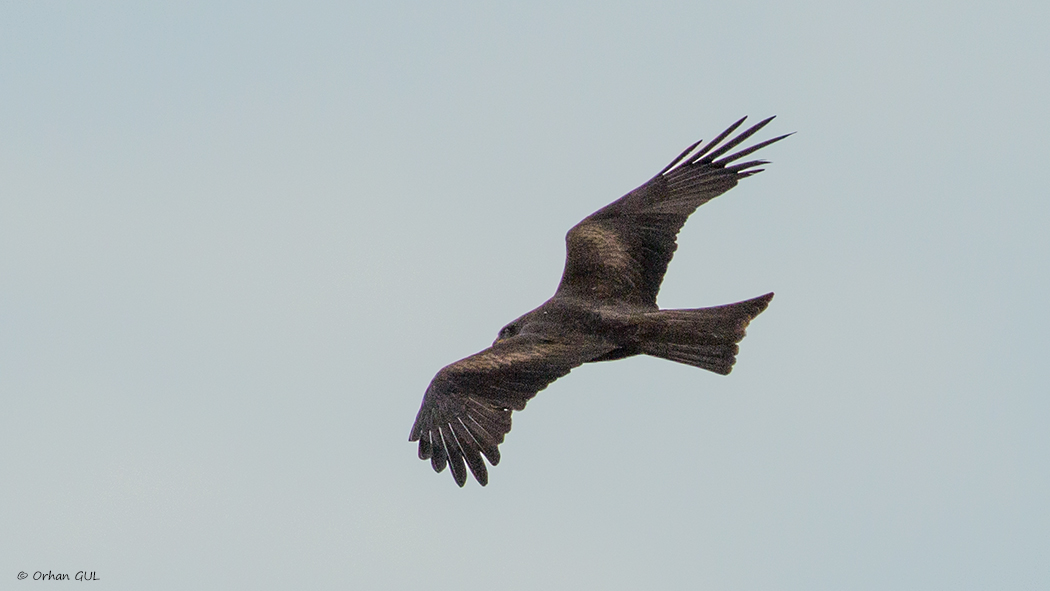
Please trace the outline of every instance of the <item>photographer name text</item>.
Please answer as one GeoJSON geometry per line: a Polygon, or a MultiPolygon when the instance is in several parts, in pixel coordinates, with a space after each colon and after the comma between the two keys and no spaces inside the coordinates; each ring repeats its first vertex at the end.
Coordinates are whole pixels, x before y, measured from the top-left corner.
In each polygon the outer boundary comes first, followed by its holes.
{"type": "MultiPolygon", "coordinates": [[[[83,581],[99,581],[95,571],[79,571],[72,577],[66,573],[55,573],[50,570],[48,572],[36,571],[32,574],[33,581],[55,581],[62,580],[66,581],[70,580],[83,581]]],[[[30,577],[27,573],[23,571],[18,574],[18,580],[24,580],[30,577]]]]}

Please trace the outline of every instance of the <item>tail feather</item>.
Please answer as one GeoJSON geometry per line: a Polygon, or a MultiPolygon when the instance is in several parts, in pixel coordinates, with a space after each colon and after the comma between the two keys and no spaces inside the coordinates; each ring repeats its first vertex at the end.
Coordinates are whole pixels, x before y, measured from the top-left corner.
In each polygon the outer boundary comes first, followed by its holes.
{"type": "Polygon", "coordinates": [[[774,293],[770,293],[759,297],[737,303],[714,307],[694,309],[663,310],[644,314],[646,318],[640,336],[642,353],[698,367],[724,375],[730,373],[739,349],[737,343],[744,338],[746,328],[752,319],[766,309],[774,293]]]}

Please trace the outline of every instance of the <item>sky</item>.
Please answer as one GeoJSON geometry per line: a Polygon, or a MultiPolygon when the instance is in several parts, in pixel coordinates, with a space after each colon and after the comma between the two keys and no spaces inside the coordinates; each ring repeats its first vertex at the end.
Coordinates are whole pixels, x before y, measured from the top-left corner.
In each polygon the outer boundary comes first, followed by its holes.
{"type": "Polygon", "coordinates": [[[0,485],[0,589],[29,587],[37,574],[96,572],[96,589],[640,589],[1030,589],[1050,587],[1050,311],[1050,182],[1047,178],[1050,89],[1046,2],[809,2],[273,3],[8,3],[0,8],[0,485]],[[753,322],[729,377],[650,357],[585,365],[545,389],[518,414],[486,488],[433,472],[406,439],[424,391],[437,369],[488,346],[501,326],[549,298],[562,272],[565,231],[584,217],[644,182],[694,140],[712,137],[741,116],[778,116],[756,139],[798,132],[760,153],[773,164],[699,210],[684,227],[658,301],[663,308],[712,306],[776,292],[771,307],[753,322]]]}

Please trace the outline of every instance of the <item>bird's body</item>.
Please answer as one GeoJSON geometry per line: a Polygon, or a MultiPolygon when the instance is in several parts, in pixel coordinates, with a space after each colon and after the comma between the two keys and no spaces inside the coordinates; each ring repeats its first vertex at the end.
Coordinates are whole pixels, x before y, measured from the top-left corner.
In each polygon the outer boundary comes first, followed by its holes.
{"type": "Polygon", "coordinates": [[[655,298],[676,246],[675,237],[688,217],[700,205],[734,187],[738,180],[761,171],[762,160],[726,165],[786,136],[780,136],[727,156],[723,155],[769,123],[769,118],[720,145],[743,122],[743,118],[702,149],[698,141],[647,183],[581,221],[566,236],[566,266],[554,297],[502,328],[492,347],[443,368],[430,383],[409,439],[419,442],[419,457],[430,460],[438,473],[450,464],[455,481],[463,487],[468,467],[480,484],[487,484],[487,470],[482,455],[494,466],[500,461],[498,446],[511,427],[511,412],[524,409],[525,403],[550,383],[583,363],[614,360],[644,353],[728,375],[747,324],[767,307],[773,293],[725,306],[660,311],[655,298]]]}

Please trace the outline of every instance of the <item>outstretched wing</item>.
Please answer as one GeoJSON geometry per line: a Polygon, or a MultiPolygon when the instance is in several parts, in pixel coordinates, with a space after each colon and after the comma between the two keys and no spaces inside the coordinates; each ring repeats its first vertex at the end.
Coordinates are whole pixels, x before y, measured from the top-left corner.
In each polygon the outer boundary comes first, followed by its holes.
{"type": "Polygon", "coordinates": [[[769,162],[758,160],[730,164],[789,135],[780,136],[730,154],[724,155],[743,142],[771,121],[771,116],[722,144],[747,118],[742,118],[704,147],[697,141],[648,182],[586,218],[570,230],[566,236],[567,252],[566,263],[558,294],[604,302],[624,302],[635,306],[656,307],[656,297],[668,265],[677,247],[676,236],[688,217],[701,205],[734,187],[738,180],[762,171],[758,167],[769,162]]]}
{"type": "Polygon", "coordinates": [[[487,470],[481,454],[494,466],[500,461],[498,446],[511,428],[511,412],[524,409],[528,400],[555,380],[569,373],[572,369],[615,348],[599,339],[562,339],[526,334],[495,342],[492,347],[447,366],[438,372],[427,389],[410,435],[409,441],[419,441],[419,458],[425,460],[429,458],[435,471],[440,472],[449,464],[456,483],[462,487],[467,479],[464,462],[481,486],[487,485],[487,470]]]}

